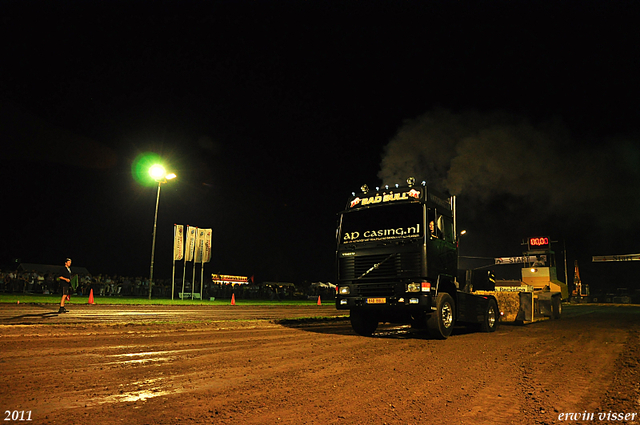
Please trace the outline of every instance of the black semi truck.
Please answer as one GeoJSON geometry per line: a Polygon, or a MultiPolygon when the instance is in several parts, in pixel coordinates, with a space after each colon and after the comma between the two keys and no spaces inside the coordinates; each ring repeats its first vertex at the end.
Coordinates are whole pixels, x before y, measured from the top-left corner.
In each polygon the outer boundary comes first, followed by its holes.
{"type": "Polygon", "coordinates": [[[500,314],[495,296],[474,294],[475,289],[493,290],[490,278],[474,286],[463,279],[458,279],[458,260],[455,197],[448,197],[429,188],[424,184],[416,185],[413,178],[408,178],[406,186],[371,190],[365,185],[349,198],[345,210],[339,213],[337,233],[337,270],[336,307],[340,310],[349,310],[352,327],[358,335],[371,336],[380,322],[410,324],[415,328],[426,328],[433,337],[443,339],[449,337],[456,323],[473,324],[488,332],[494,332],[499,323],[500,314]]]}

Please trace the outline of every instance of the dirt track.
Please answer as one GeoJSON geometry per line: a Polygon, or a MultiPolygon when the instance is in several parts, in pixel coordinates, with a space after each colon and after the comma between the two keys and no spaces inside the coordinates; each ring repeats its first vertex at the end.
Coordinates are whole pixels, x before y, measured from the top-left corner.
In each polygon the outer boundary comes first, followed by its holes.
{"type": "Polygon", "coordinates": [[[640,306],[568,306],[563,319],[524,326],[503,326],[494,334],[472,333],[460,327],[447,341],[436,341],[406,328],[382,327],[372,339],[355,336],[346,320],[336,319],[323,322],[273,321],[277,318],[314,316],[270,307],[230,310],[243,321],[232,321],[227,308],[222,308],[220,321],[212,317],[197,322],[177,323],[179,317],[190,317],[194,314],[171,314],[171,323],[131,319],[128,323],[107,318],[91,320],[77,312],[60,318],[64,325],[6,325],[11,322],[48,320],[19,314],[7,305],[0,307],[0,360],[2,367],[0,402],[4,420],[14,411],[31,412],[32,423],[59,424],[341,424],[531,424],[558,423],[561,413],[595,413],[594,420],[569,420],[568,423],[639,423],[640,403],[640,306]],[[629,413],[627,421],[598,420],[598,413],[629,413]]]}

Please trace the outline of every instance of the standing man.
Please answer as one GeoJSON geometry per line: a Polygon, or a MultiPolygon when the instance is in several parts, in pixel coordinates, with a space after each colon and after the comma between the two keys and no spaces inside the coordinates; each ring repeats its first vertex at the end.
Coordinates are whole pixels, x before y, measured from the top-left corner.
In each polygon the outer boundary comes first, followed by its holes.
{"type": "Polygon", "coordinates": [[[65,313],[69,311],[65,309],[64,305],[71,292],[71,271],[70,267],[71,263],[71,258],[66,258],[64,265],[61,269],[59,274],[59,278],[62,292],[62,296],[58,313],[65,313]]]}

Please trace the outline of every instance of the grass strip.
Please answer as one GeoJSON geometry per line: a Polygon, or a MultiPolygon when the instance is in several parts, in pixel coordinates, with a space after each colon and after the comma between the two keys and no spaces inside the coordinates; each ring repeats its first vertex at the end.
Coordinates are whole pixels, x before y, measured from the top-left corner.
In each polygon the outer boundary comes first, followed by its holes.
{"type": "MultiPolygon", "coordinates": [[[[102,305],[159,305],[182,306],[223,305],[231,305],[231,299],[217,299],[213,301],[207,300],[188,300],[156,298],[149,299],[145,297],[94,297],[95,304],[102,305]]],[[[0,304],[16,304],[20,303],[29,304],[59,304],[62,295],[22,294],[0,294],[0,304]]],[[[279,301],[259,300],[250,300],[236,299],[236,305],[247,306],[276,306],[289,305],[294,306],[317,305],[317,299],[309,300],[283,300],[279,301]]],[[[73,295],[65,304],[88,304],[88,296],[77,296],[73,295]]],[[[333,300],[322,301],[322,305],[326,305],[333,306],[333,300]]]]}

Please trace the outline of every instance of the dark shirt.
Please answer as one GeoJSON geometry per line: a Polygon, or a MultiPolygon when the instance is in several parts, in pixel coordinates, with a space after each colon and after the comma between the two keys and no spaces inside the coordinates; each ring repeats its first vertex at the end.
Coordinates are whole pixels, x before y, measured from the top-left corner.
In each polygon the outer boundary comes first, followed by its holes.
{"type": "MultiPolygon", "coordinates": [[[[62,277],[66,278],[70,280],[71,278],[71,274],[70,269],[66,268],[68,267],[63,266],[60,270],[59,276],[62,277]]],[[[67,281],[65,281],[67,280],[60,279],[62,285],[68,285],[71,283],[67,281]]]]}

